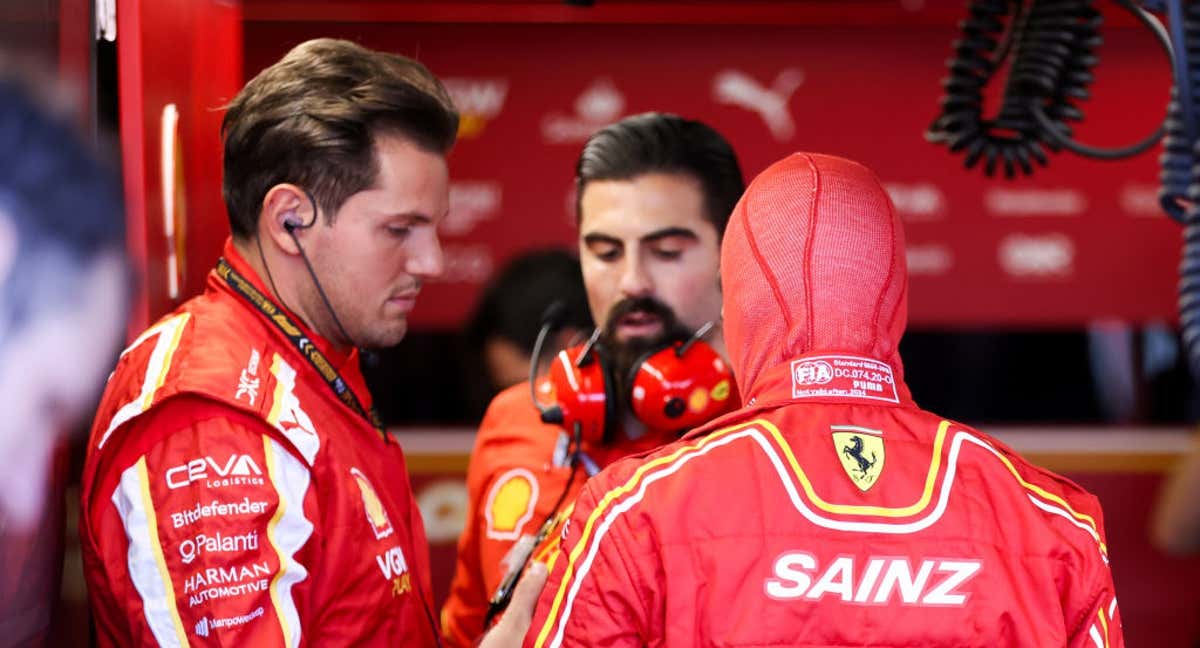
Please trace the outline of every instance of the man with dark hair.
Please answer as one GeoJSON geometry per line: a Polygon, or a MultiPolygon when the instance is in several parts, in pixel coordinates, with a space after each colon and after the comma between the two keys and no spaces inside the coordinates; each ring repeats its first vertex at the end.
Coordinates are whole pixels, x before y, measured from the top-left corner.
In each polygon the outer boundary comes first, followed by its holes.
{"type": "Polygon", "coordinates": [[[455,138],[458,117],[442,85],[419,62],[323,38],[303,43],[251,80],[233,101],[224,120],[224,191],[233,235],[204,292],[149,328],[122,355],[95,418],[83,481],[81,533],[93,614],[100,645],[432,645],[436,643],[426,541],[400,448],[382,429],[360,371],[358,350],[399,343],[423,281],[441,272],[443,262],[435,227],[448,208],[447,153],[455,138]]]}
{"type": "Polygon", "coordinates": [[[23,82],[0,74],[0,412],[0,455],[7,463],[0,476],[0,642],[6,645],[40,645],[50,633],[61,583],[65,514],[62,507],[67,479],[65,441],[94,400],[119,344],[126,310],[128,288],[124,250],[124,218],[118,177],[84,145],[66,119],[53,116],[46,109],[71,104],[56,97],[39,97],[53,90],[23,82]]]}
{"type": "MultiPolygon", "coordinates": [[[[468,472],[469,505],[467,526],[460,539],[457,570],[443,615],[443,632],[452,645],[468,645],[483,631],[491,597],[507,574],[522,567],[541,525],[575,497],[587,474],[630,454],[649,450],[676,438],[680,430],[649,427],[630,410],[632,370],[649,352],[712,327],[705,339],[723,356],[718,269],[720,239],[730,212],[744,188],[740,167],[730,144],[709,126],[673,115],[653,113],[627,118],[595,133],[584,146],[576,170],[580,260],[591,313],[600,330],[596,350],[607,364],[615,420],[602,439],[575,441],[563,427],[542,423],[526,382],[508,389],[494,399],[480,427],[468,472]]],[[[540,380],[536,390],[548,400],[549,384],[540,380]]]]}
{"type": "Polygon", "coordinates": [[[726,341],[745,406],[657,451],[612,465],[585,485],[563,534],[527,640],[532,646],[1070,646],[1123,646],[1099,502],[1070,481],[1033,466],[987,435],[917,407],[905,384],[898,346],[906,324],[907,282],[902,224],[878,178],[858,163],[827,155],[796,153],[771,166],[754,180],[734,211],[721,247],[726,341]]]}

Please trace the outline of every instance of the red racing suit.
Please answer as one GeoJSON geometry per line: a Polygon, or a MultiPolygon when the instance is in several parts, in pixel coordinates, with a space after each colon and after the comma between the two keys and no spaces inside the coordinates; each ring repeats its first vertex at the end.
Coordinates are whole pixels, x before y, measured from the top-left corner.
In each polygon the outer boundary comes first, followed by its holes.
{"type": "Polygon", "coordinates": [[[1124,646],[1098,500],[1072,483],[1028,463],[986,434],[916,407],[905,384],[897,348],[906,320],[906,277],[901,226],[882,187],[866,168],[839,158],[798,153],[769,168],[752,184],[731,217],[721,250],[726,342],[745,407],[647,456],[620,461],[587,483],[566,526],[526,642],[533,646],[1031,646],[1124,646]]]}
{"type": "MultiPolygon", "coordinates": [[[[473,646],[482,633],[489,600],[512,566],[509,554],[520,538],[529,543],[561,497],[564,507],[574,500],[587,477],[582,466],[572,481],[567,456],[568,435],[561,427],[542,423],[537,409],[532,404],[528,382],[508,388],[493,399],[479,429],[467,474],[468,500],[467,524],[459,540],[456,570],[449,597],[442,610],[441,623],[446,644],[453,646],[473,646]]],[[[679,437],[673,432],[649,430],[634,440],[621,436],[618,442],[602,445],[584,443],[583,453],[598,469],[630,454],[647,451],[679,437]]]]}
{"type": "MultiPolygon", "coordinates": [[[[108,384],[91,432],[82,485],[81,537],[90,602],[100,646],[234,645],[239,646],[432,645],[437,641],[431,611],[427,545],[400,447],[340,400],[307,358],[269,319],[234,290],[224,274],[213,271],[204,292],[152,326],[124,352],[108,384]]],[[[355,353],[338,355],[323,339],[300,327],[309,345],[315,345],[367,409],[369,397],[355,353]]],[[[258,278],[228,242],[223,255],[235,272],[269,295],[258,278]]]]}

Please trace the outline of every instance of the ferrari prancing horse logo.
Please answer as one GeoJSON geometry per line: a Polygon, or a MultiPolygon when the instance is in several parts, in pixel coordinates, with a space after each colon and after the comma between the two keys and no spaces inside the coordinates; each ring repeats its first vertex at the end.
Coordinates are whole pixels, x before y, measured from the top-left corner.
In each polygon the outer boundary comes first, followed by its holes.
{"type": "Polygon", "coordinates": [[[884,445],[881,431],[850,425],[832,425],[831,430],[835,449],[844,469],[851,480],[860,490],[865,492],[875,484],[882,470],[884,463],[884,445]]]}

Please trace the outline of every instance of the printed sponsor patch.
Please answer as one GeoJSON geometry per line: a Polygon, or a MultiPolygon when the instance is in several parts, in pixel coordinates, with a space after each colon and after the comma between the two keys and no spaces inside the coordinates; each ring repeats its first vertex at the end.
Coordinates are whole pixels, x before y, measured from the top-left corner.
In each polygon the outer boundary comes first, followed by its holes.
{"type": "Polygon", "coordinates": [[[393,534],[393,529],[386,511],[375,490],[362,472],[352,467],[350,471],[360,490],[367,521],[377,539],[382,539],[393,534]]]}
{"type": "Polygon", "coordinates": [[[831,425],[831,431],[834,447],[844,469],[851,480],[861,491],[867,491],[876,483],[884,465],[884,442],[881,431],[849,425],[831,425]]]}
{"type": "Polygon", "coordinates": [[[260,606],[248,614],[238,616],[222,618],[210,618],[206,616],[201,618],[195,625],[195,634],[200,637],[208,637],[210,633],[218,629],[235,627],[246,624],[264,615],[264,608],[260,606]]]}
{"type": "Polygon", "coordinates": [[[192,573],[185,579],[183,592],[188,596],[188,606],[192,607],[216,600],[239,597],[251,593],[268,591],[270,577],[274,573],[268,561],[263,561],[205,568],[192,573]]]}
{"type": "Polygon", "coordinates": [[[487,523],[487,537],[500,540],[518,540],[524,525],[532,518],[537,500],[539,487],[536,478],[529,470],[522,468],[515,468],[501,475],[495,482],[488,495],[485,508],[487,523]]]}
{"type": "Polygon", "coordinates": [[[793,387],[792,398],[846,398],[867,399],[899,403],[892,368],[885,363],[868,358],[846,355],[811,356],[791,362],[791,371],[793,387]]]}
{"type": "Polygon", "coordinates": [[[177,529],[208,518],[223,518],[264,514],[268,508],[268,502],[264,500],[253,501],[247,496],[240,501],[224,502],[214,498],[204,503],[196,502],[190,507],[169,514],[173,528],[177,529]]]}
{"type": "Polygon", "coordinates": [[[164,473],[165,484],[172,490],[186,487],[199,481],[211,489],[215,489],[235,486],[260,485],[264,484],[263,471],[250,455],[235,453],[226,458],[216,459],[211,456],[193,459],[185,463],[168,468],[164,473]]]}
{"type": "Polygon", "coordinates": [[[245,396],[251,406],[255,406],[261,384],[261,380],[257,375],[260,359],[260,354],[257,349],[252,349],[247,365],[240,373],[234,398],[236,400],[245,396]]]}

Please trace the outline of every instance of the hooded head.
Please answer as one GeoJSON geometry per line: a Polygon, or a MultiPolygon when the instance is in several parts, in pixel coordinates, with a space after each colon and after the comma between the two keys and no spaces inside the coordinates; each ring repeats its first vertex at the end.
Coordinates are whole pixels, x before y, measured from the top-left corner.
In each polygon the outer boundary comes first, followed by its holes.
{"type": "Polygon", "coordinates": [[[890,364],[898,386],[904,392],[898,345],[905,328],[907,313],[907,280],[902,227],[889,198],[874,173],[858,163],[828,155],[796,153],[770,166],[752,182],[732,214],[722,244],[721,269],[726,344],[743,398],[747,401],[761,393],[764,373],[803,355],[836,352],[865,356],[890,364]]]}

